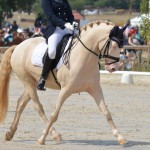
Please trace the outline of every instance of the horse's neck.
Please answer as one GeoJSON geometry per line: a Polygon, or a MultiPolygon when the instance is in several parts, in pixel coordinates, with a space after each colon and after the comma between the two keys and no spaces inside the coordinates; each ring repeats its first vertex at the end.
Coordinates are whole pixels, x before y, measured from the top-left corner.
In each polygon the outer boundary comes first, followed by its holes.
{"type": "Polygon", "coordinates": [[[77,43],[75,47],[74,48],[75,50],[73,51],[77,51],[80,56],[82,53],[82,58],[86,58],[86,60],[88,56],[91,55],[97,57],[96,55],[91,52],[93,52],[97,54],[101,53],[98,51],[99,43],[100,42],[104,43],[105,38],[106,40],[107,35],[104,31],[102,34],[102,36],[99,32],[99,29],[98,31],[96,27],[94,28],[92,28],[87,31],[83,31],[80,36],[79,38],[80,40],[77,39],[77,43]]]}
{"type": "Polygon", "coordinates": [[[83,31],[83,33],[81,33],[81,40],[84,44],[85,45],[89,48],[93,49],[92,48],[94,43],[95,43],[95,39],[97,39],[97,34],[94,29],[92,29],[94,30],[90,29],[87,31],[83,31]]]}
{"type": "Polygon", "coordinates": [[[89,48],[92,51],[96,52],[97,45],[98,43],[95,44],[92,36],[89,38],[82,38],[81,36],[81,41],[84,43],[82,44],[79,40],[76,45],[73,49],[71,53],[70,61],[71,65],[84,69],[87,67],[89,68],[93,68],[98,62],[98,56],[97,56],[88,50],[89,48]],[[84,44],[85,46],[85,47],[83,46],[84,44]],[[90,41],[92,42],[89,42],[90,41]]]}

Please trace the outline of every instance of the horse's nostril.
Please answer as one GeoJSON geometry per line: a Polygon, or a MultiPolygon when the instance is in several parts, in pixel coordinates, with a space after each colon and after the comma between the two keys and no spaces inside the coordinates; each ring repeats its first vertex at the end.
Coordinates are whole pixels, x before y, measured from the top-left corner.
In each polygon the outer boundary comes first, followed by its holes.
{"type": "Polygon", "coordinates": [[[112,73],[114,70],[115,72],[115,68],[111,68],[112,73]]]}

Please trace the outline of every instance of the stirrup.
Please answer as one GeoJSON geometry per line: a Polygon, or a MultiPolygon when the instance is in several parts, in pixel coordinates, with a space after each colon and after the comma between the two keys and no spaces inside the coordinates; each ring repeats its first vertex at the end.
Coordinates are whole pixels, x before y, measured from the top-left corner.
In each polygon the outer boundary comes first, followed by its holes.
{"type": "Polygon", "coordinates": [[[43,78],[41,79],[40,79],[37,85],[37,89],[40,90],[45,91],[46,89],[45,87],[44,89],[45,83],[46,82],[43,78]]]}

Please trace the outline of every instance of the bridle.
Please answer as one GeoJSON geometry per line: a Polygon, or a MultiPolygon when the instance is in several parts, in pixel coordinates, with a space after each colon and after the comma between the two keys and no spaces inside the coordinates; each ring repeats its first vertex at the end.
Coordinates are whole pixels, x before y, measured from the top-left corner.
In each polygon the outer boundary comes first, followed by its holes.
{"type": "Polygon", "coordinates": [[[107,40],[100,51],[100,53],[98,54],[95,52],[94,52],[90,49],[83,43],[78,35],[75,35],[76,37],[80,42],[86,49],[87,50],[98,57],[99,59],[104,58],[108,58],[113,60],[115,61],[110,62],[106,62],[105,65],[109,65],[114,63],[119,62],[119,57],[116,57],[109,55],[109,49],[111,41],[113,41],[117,43],[119,48],[123,47],[122,40],[123,42],[123,39],[119,39],[116,35],[116,37],[112,34],[117,27],[118,29],[118,26],[114,26],[112,30],[110,32],[108,40],[107,40]]]}
{"type": "Polygon", "coordinates": [[[99,59],[104,58],[108,58],[113,60],[115,61],[110,62],[106,62],[105,65],[110,65],[114,63],[119,62],[119,57],[116,57],[109,55],[109,49],[111,41],[110,37],[105,43],[101,50],[99,55],[99,59]],[[102,52],[103,52],[103,53],[102,54],[102,52]]]}

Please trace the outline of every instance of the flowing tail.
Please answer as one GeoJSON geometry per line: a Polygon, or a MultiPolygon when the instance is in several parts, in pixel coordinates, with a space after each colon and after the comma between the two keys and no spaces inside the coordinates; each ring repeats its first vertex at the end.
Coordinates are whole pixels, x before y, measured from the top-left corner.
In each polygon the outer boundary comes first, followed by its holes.
{"type": "Polygon", "coordinates": [[[13,46],[8,49],[6,51],[3,56],[1,63],[0,70],[0,123],[3,122],[6,116],[8,108],[8,92],[9,84],[10,76],[12,69],[10,62],[11,57],[14,50],[16,46],[13,46]]]}

